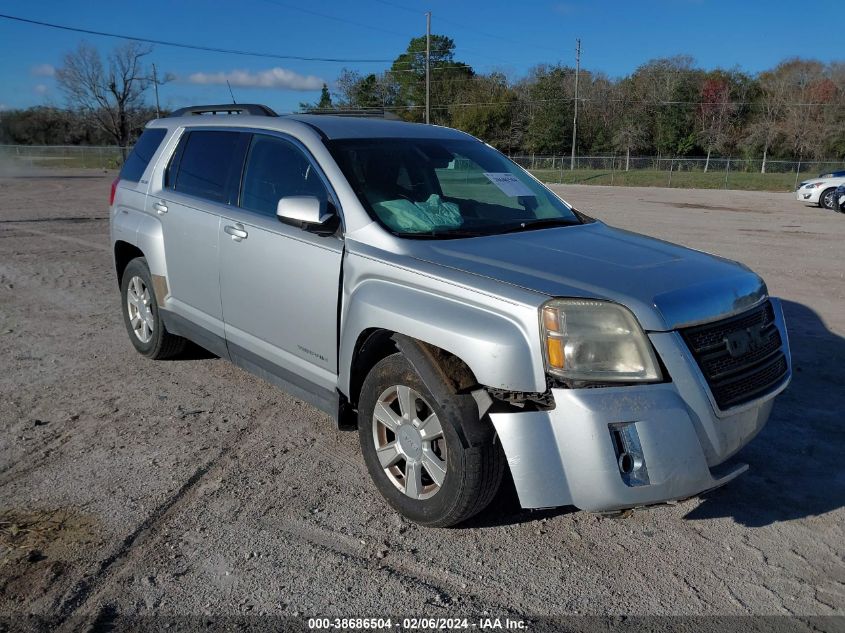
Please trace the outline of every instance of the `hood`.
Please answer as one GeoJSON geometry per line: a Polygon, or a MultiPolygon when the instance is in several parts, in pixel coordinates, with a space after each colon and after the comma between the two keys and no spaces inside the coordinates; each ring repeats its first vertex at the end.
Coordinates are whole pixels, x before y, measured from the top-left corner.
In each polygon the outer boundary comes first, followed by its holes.
{"type": "Polygon", "coordinates": [[[799,183],[798,188],[801,188],[809,184],[818,185],[826,185],[837,186],[845,183],[845,177],[837,176],[830,176],[828,177],[822,177],[805,180],[799,183]]]}
{"type": "Polygon", "coordinates": [[[707,321],[745,310],[765,298],[767,290],[763,281],[746,267],[736,262],[608,226],[599,221],[588,224],[477,238],[429,241],[409,241],[409,255],[421,260],[493,279],[555,297],[572,297],[605,299],[622,304],[632,310],[646,330],[663,331],[707,321]]]}

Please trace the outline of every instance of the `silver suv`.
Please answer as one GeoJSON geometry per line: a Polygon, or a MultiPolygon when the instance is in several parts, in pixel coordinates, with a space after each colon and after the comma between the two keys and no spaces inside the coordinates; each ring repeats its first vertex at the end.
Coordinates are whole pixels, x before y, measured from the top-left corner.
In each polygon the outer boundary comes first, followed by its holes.
{"type": "Polygon", "coordinates": [[[303,115],[278,116],[261,105],[189,107],[148,125],[112,187],[111,234],[125,322],[131,342],[140,353],[155,360],[179,354],[188,339],[332,415],[339,428],[358,430],[363,458],[377,488],[392,506],[411,520],[430,526],[451,526],[481,511],[494,497],[507,471],[525,508],[573,505],[589,511],[606,512],[686,498],[727,483],[748,468],[730,458],[762,429],[792,372],[782,308],[757,275],[741,264],[610,227],[575,210],[501,153],[465,133],[440,127],[362,118],[303,115]]]}

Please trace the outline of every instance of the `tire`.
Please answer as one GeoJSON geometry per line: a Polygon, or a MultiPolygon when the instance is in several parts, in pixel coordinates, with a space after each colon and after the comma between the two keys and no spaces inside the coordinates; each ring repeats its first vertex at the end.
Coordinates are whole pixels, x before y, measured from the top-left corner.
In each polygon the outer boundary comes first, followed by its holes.
{"type": "Polygon", "coordinates": [[[835,192],[835,188],[828,188],[821,193],[819,199],[819,206],[826,209],[835,209],[837,205],[835,203],[833,198],[835,192]]]}
{"type": "Polygon", "coordinates": [[[448,527],[465,521],[485,508],[496,495],[503,477],[505,458],[500,446],[496,444],[492,424],[486,419],[479,419],[477,405],[472,396],[456,394],[441,378],[437,384],[426,385],[402,353],[395,353],[376,364],[365,379],[359,400],[359,437],[366,466],[378,490],[393,508],[412,521],[429,527],[448,527]],[[407,415],[405,409],[413,409],[413,415],[407,415]],[[473,438],[472,445],[466,438],[473,438]]]}
{"type": "Polygon", "coordinates": [[[129,262],[124,271],[121,282],[121,299],[124,321],[130,340],[137,351],[144,356],[156,360],[171,358],[180,354],[184,349],[187,341],[183,338],[170,334],[166,329],[161,318],[152,283],[150,271],[144,258],[135,258],[129,262]]]}

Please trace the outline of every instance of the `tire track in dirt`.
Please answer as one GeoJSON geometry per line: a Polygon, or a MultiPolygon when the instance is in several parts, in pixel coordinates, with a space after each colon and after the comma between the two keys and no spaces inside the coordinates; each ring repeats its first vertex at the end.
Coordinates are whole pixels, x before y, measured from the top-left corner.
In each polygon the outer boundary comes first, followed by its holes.
{"type": "Polygon", "coordinates": [[[111,248],[105,244],[97,243],[70,236],[60,235],[47,231],[37,230],[39,229],[21,227],[16,225],[8,228],[14,231],[22,232],[41,237],[45,237],[66,242],[85,246],[93,250],[99,250],[105,252],[112,253],[111,248]]]}
{"type": "Polygon", "coordinates": [[[100,611],[100,599],[109,586],[109,581],[121,572],[123,568],[140,556],[145,546],[153,540],[158,527],[200,495],[203,483],[210,478],[220,477],[233,460],[233,454],[254,429],[270,419],[273,403],[263,405],[251,416],[252,422],[236,433],[215,457],[201,466],[171,495],[154,509],[118,546],[113,552],[100,562],[96,572],[76,583],[69,596],[59,601],[54,611],[56,615],[51,623],[51,629],[72,632],[85,629],[86,621],[95,618],[100,611]],[[91,604],[95,605],[93,609],[86,608],[91,604]]]}
{"type": "MultiPolygon", "coordinates": [[[[299,522],[287,521],[280,523],[272,521],[265,521],[266,527],[283,532],[288,536],[323,551],[346,558],[362,568],[378,569],[396,578],[400,583],[417,585],[439,596],[446,595],[457,595],[475,602],[473,608],[481,612],[479,607],[495,609],[503,613],[518,614],[513,605],[493,600],[472,590],[473,579],[463,577],[443,569],[433,570],[424,565],[411,562],[397,556],[388,556],[381,560],[374,560],[366,555],[364,548],[358,539],[330,530],[309,526],[299,522]]],[[[522,608],[527,612],[542,613],[546,607],[541,604],[526,605],[524,595],[522,608]]],[[[507,595],[503,587],[500,595],[507,595]]]]}
{"type": "Polygon", "coordinates": [[[99,217],[76,216],[60,218],[54,217],[26,219],[18,219],[0,220],[0,224],[15,224],[64,222],[75,223],[108,221],[110,217],[99,217]]]}

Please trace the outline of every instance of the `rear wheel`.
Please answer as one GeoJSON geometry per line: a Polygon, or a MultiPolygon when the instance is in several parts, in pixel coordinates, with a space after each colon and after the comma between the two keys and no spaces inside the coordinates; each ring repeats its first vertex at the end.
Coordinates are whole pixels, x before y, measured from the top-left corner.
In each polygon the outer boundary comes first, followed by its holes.
{"type": "Polygon", "coordinates": [[[822,192],[819,199],[819,206],[828,209],[834,209],[836,201],[834,200],[835,188],[829,188],[822,192]]]}
{"type": "Polygon", "coordinates": [[[403,355],[396,353],[378,362],[364,381],[359,404],[359,437],[366,465],[377,488],[394,508],[412,521],[429,526],[446,527],[462,522],[484,509],[498,490],[504,470],[504,457],[499,446],[494,444],[492,432],[486,433],[480,428],[490,422],[478,419],[478,410],[471,396],[458,396],[445,384],[426,385],[403,355]],[[467,437],[484,438],[474,446],[467,445],[467,437]]]}
{"type": "Polygon", "coordinates": [[[169,333],[162,322],[152,283],[150,271],[144,258],[136,258],[129,262],[124,271],[121,284],[121,292],[124,321],[131,341],[136,350],[143,355],[155,360],[170,358],[180,354],[184,349],[187,340],[169,333]]]}

